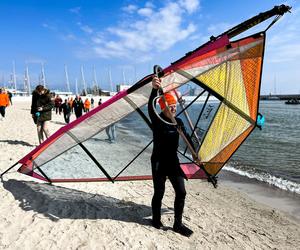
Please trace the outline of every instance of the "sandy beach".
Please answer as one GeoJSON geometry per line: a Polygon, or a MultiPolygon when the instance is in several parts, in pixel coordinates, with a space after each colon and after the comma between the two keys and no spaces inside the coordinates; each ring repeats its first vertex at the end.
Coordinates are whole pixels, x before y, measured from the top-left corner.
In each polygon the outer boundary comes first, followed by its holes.
{"type": "MultiPolygon", "coordinates": [[[[164,230],[157,230],[150,225],[151,211],[152,181],[117,182],[113,184],[109,183],[71,183],[50,185],[16,172],[16,167],[2,179],[0,191],[0,249],[299,249],[300,243],[300,222],[273,207],[264,205],[255,201],[244,193],[236,190],[221,182],[216,190],[211,184],[204,180],[189,180],[186,184],[187,193],[184,217],[184,223],[190,226],[194,233],[189,239],[172,232],[174,192],[168,181],[163,203],[163,211],[162,220],[165,226],[164,230]]],[[[7,117],[0,124],[0,172],[4,171],[37,146],[38,140],[35,126],[30,115],[30,101],[15,101],[7,110],[7,117]]],[[[51,134],[64,125],[63,116],[54,114],[49,127],[51,134]]]]}

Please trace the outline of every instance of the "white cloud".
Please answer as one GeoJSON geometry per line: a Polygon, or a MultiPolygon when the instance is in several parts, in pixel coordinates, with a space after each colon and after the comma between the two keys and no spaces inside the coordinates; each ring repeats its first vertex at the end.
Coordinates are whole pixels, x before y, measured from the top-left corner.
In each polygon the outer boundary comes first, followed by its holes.
{"type": "Polygon", "coordinates": [[[76,40],[76,36],[72,34],[64,34],[59,37],[64,41],[67,41],[76,40]]]}
{"type": "Polygon", "coordinates": [[[142,8],[137,11],[139,15],[147,17],[150,17],[152,15],[153,11],[151,8],[142,8]]]}
{"type": "Polygon", "coordinates": [[[79,13],[80,15],[81,7],[75,7],[68,10],[70,11],[70,12],[78,15],[79,13]]]}
{"type": "Polygon", "coordinates": [[[93,33],[93,29],[87,25],[84,25],[80,22],[78,22],[77,25],[79,26],[81,30],[88,34],[89,34],[93,33]]]}
{"type": "Polygon", "coordinates": [[[189,12],[187,13],[192,13],[196,11],[199,7],[200,6],[200,2],[197,0],[181,0],[183,1],[179,1],[179,4],[189,12]]]}
{"type": "Polygon", "coordinates": [[[121,9],[125,12],[130,13],[136,12],[135,11],[139,8],[135,5],[130,4],[130,5],[124,7],[121,9]]]}
{"type": "Polygon", "coordinates": [[[178,0],[178,1],[168,3],[164,6],[156,10],[152,3],[148,2],[145,7],[139,8],[130,5],[122,9],[128,12],[129,10],[139,15],[137,20],[128,24],[126,28],[123,26],[112,27],[107,30],[111,38],[106,40],[103,46],[99,46],[97,43],[98,39],[92,38],[94,42],[94,50],[99,57],[125,57],[130,58],[134,55],[142,60],[146,60],[152,57],[150,54],[154,54],[155,52],[167,50],[168,49],[178,42],[184,40],[196,30],[196,26],[192,22],[185,24],[184,18],[197,9],[199,5],[199,1],[191,0],[182,1],[178,0]]]}
{"type": "Polygon", "coordinates": [[[47,23],[43,23],[42,26],[43,27],[50,30],[55,31],[57,31],[57,28],[54,26],[47,23]]]}

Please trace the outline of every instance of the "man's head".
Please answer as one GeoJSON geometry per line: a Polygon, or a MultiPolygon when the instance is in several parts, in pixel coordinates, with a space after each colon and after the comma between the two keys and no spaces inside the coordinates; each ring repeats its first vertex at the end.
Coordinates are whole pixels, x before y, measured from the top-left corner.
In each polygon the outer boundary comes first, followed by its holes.
{"type": "MultiPolygon", "coordinates": [[[[175,117],[177,108],[177,102],[176,97],[175,97],[170,93],[165,93],[164,95],[166,103],[167,103],[172,116],[175,117]]],[[[166,105],[162,97],[158,100],[161,109],[166,116],[170,118],[172,117],[169,117],[169,113],[166,107],[166,105]]]]}
{"type": "Polygon", "coordinates": [[[44,94],[45,90],[44,86],[42,85],[37,85],[36,88],[37,93],[41,95],[44,94]]]}

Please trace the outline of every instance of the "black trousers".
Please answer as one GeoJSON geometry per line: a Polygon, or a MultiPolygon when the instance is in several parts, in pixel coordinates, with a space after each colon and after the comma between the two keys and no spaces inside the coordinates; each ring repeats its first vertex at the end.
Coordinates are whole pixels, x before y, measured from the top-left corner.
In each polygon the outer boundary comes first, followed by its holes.
{"type": "MultiPolygon", "coordinates": [[[[165,189],[165,184],[167,177],[167,175],[160,171],[160,167],[158,162],[152,162],[152,170],[154,189],[154,194],[152,200],[152,215],[153,221],[160,221],[161,217],[161,210],[162,200],[164,195],[165,189]]],[[[168,175],[168,177],[174,189],[175,193],[174,210],[175,222],[181,224],[185,201],[186,191],[185,189],[184,178],[181,174],[176,174],[174,175],[168,175]]]]}
{"type": "Polygon", "coordinates": [[[1,113],[2,117],[5,117],[5,111],[6,107],[4,106],[0,106],[0,115],[1,113]]]}
{"type": "Polygon", "coordinates": [[[70,115],[72,114],[68,113],[64,113],[64,119],[67,124],[68,124],[70,120],[70,115]]]}

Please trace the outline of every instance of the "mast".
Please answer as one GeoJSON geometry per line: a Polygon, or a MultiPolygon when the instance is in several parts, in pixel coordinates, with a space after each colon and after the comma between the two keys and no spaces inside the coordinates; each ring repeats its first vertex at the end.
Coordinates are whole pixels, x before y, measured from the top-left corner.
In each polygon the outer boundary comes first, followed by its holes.
{"type": "Polygon", "coordinates": [[[42,61],[41,66],[41,83],[45,88],[46,86],[46,82],[44,68],[44,64],[42,61]]]}
{"type": "Polygon", "coordinates": [[[84,89],[85,95],[87,95],[87,92],[85,79],[84,75],[83,66],[81,66],[81,73],[82,81],[84,89]]]}
{"type": "Polygon", "coordinates": [[[125,75],[124,68],[122,69],[123,79],[123,84],[127,85],[126,84],[126,80],[125,75]]]}
{"type": "Polygon", "coordinates": [[[109,68],[108,72],[109,76],[109,81],[111,92],[113,92],[113,86],[111,73],[111,69],[109,68]]]}
{"type": "Polygon", "coordinates": [[[75,87],[76,95],[78,95],[78,82],[76,77],[75,79],[75,87]]]}
{"type": "Polygon", "coordinates": [[[24,82],[24,88],[25,92],[27,89],[29,96],[31,92],[30,79],[28,65],[26,65],[25,73],[24,82]]]}
{"type": "Polygon", "coordinates": [[[12,81],[13,79],[13,84],[16,91],[17,89],[17,82],[16,78],[15,65],[15,61],[13,61],[13,77],[12,81]]]}
{"type": "MultiPolygon", "coordinates": [[[[230,29],[218,36],[219,37],[220,37],[226,34],[230,38],[234,37],[247,30],[270,18],[274,16],[277,16],[274,21],[275,22],[276,21],[287,12],[290,12],[291,8],[290,6],[284,5],[283,4],[279,6],[276,6],[272,9],[268,11],[263,12],[249,19],[234,27],[230,29]]],[[[271,25],[273,24],[272,22],[271,25]]]]}
{"type": "Polygon", "coordinates": [[[95,66],[93,66],[93,75],[94,81],[94,85],[98,86],[97,78],[95,66]]]}
{"type": "Polygon", "coordinates": [[[67,91],[70,92],[71,92],[70,89],[69,76],[68,75],[67,66],[65,63],[64,67],[65,65],[65,71],[66,83],[67,91]]]}
{"type": "Polygon", "coordinates": [[[97,95],[99,93],[97,77],[96,73],[95,64],[93,67],[93,75],[94,81],[93,79],[94,84],[93,89],[93,93],[96,94],[94,91],[97,91],[97,95]]]}

